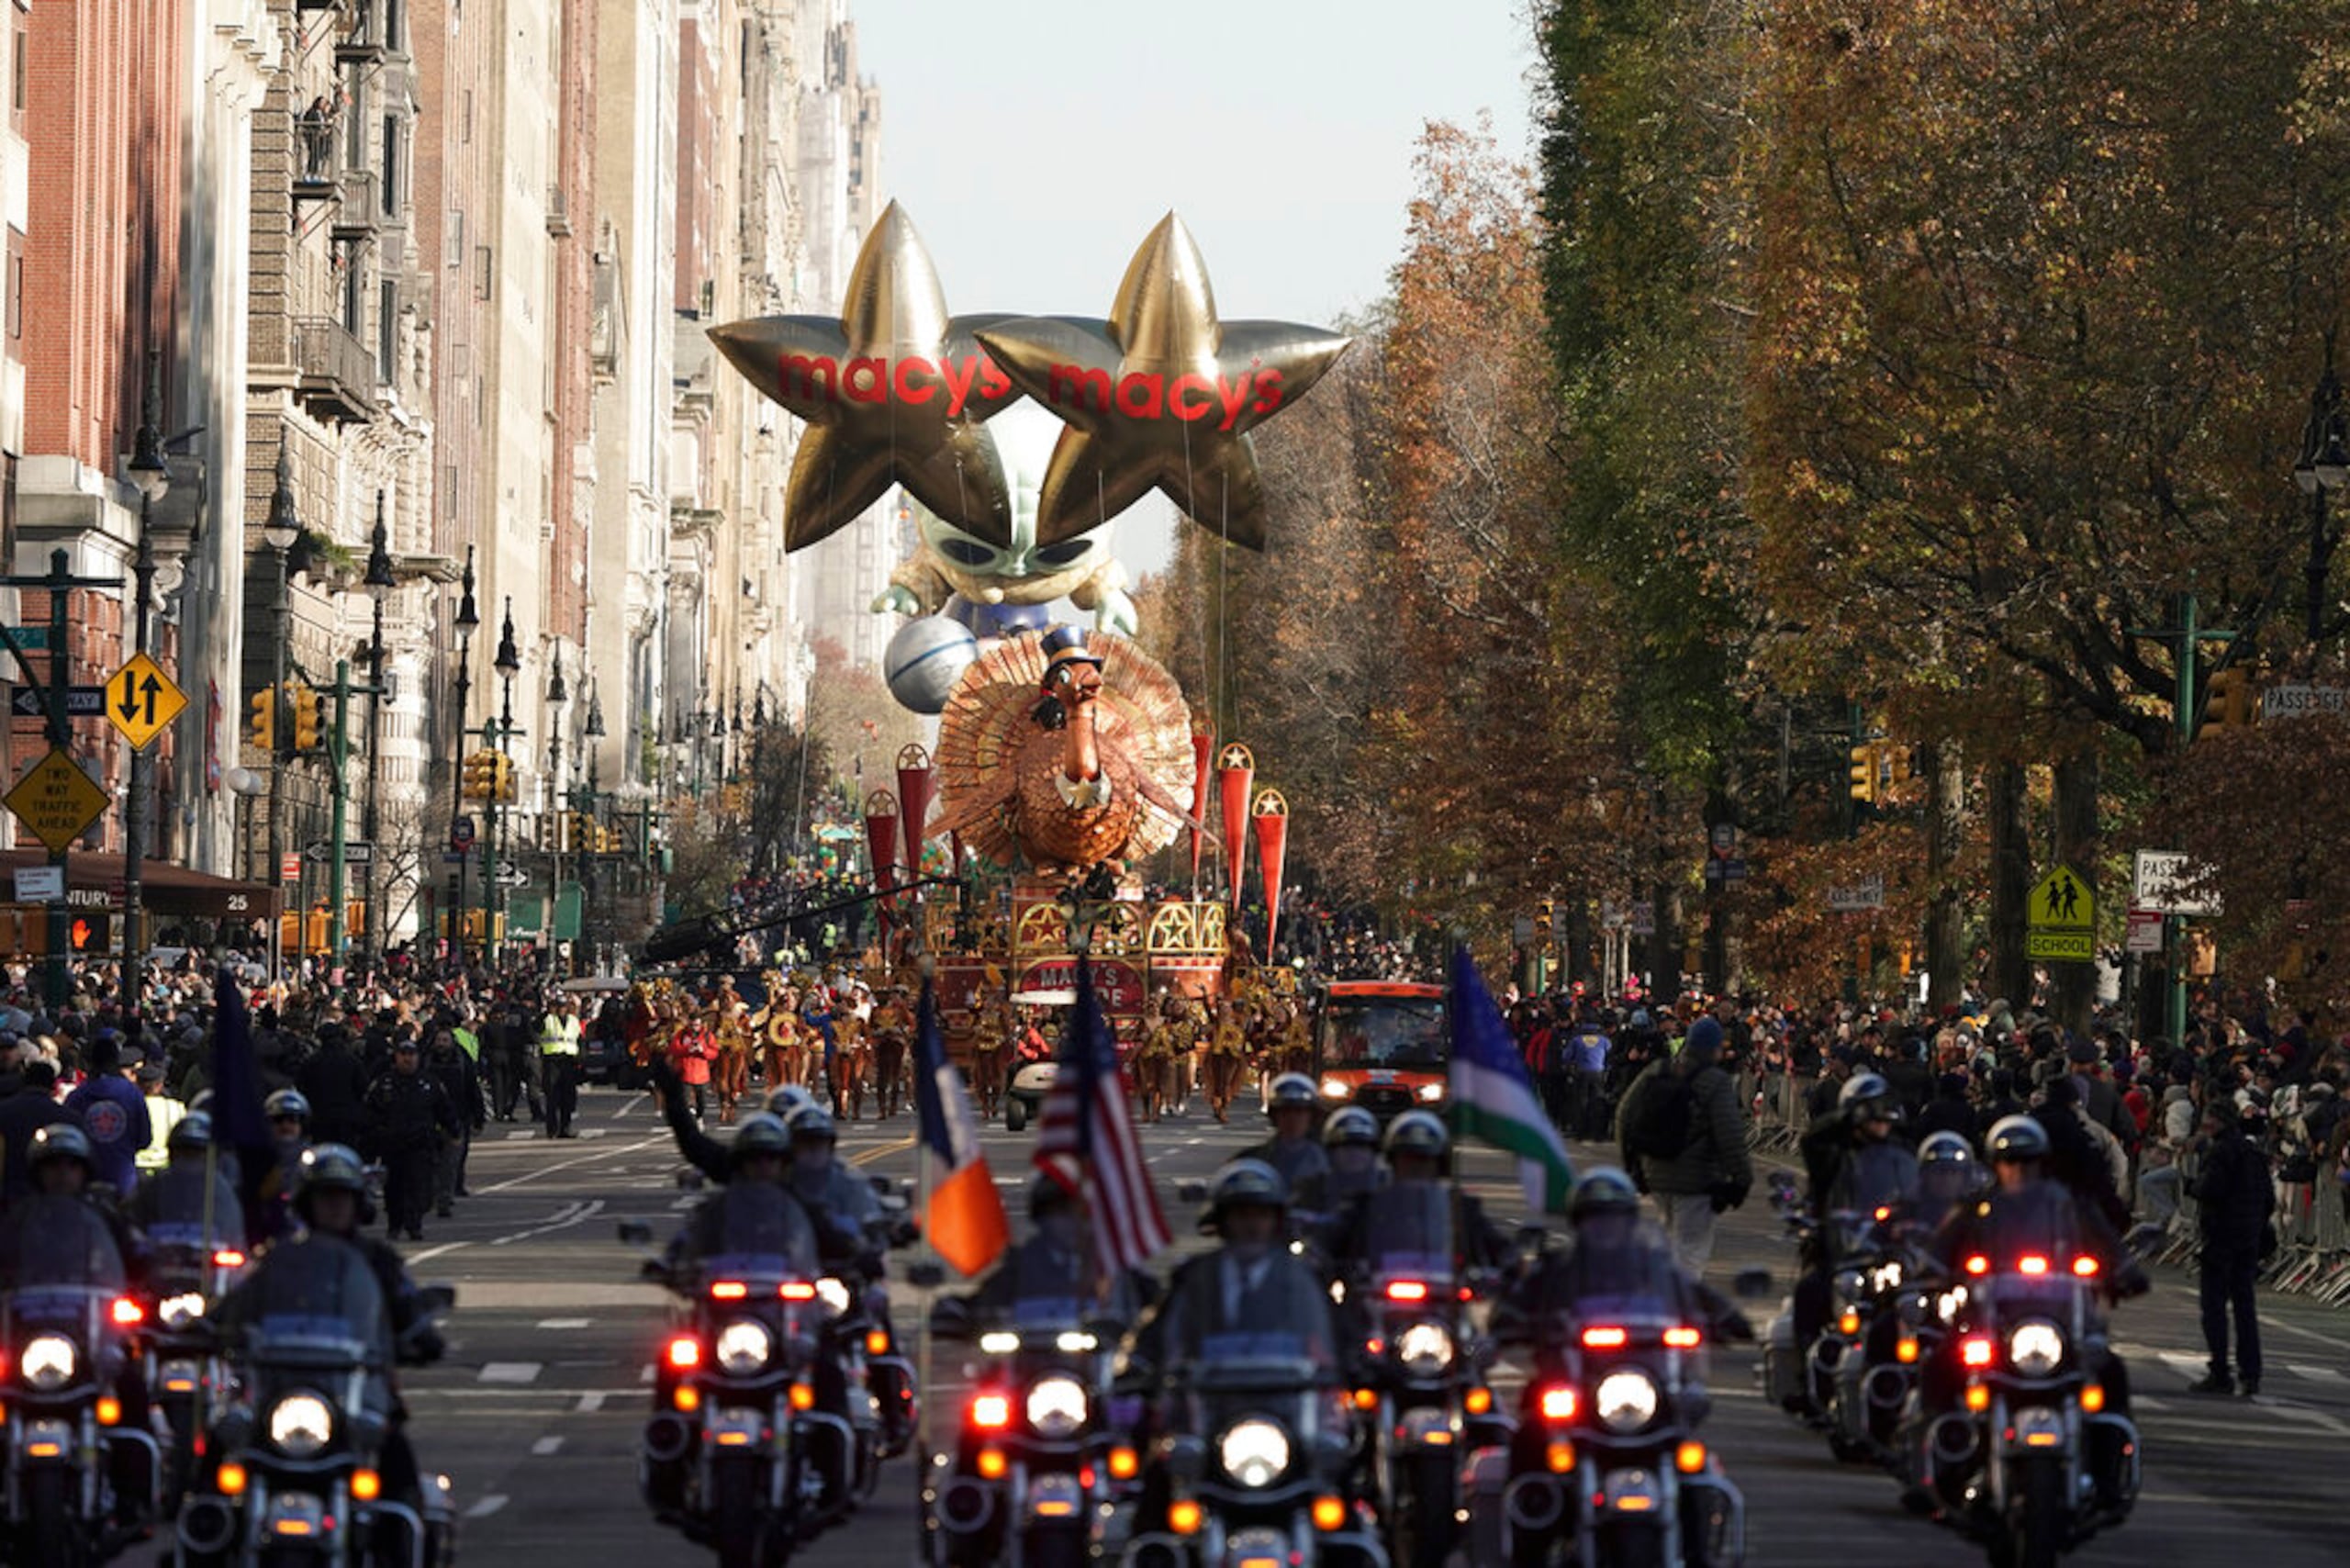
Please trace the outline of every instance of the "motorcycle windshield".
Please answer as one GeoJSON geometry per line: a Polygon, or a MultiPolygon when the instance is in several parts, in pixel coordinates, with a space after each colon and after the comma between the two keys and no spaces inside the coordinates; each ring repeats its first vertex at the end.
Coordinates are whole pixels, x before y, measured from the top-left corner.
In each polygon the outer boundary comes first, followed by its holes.
{"type": "Polygon", "coordinates": [[[1374,1287],[1422,1285],[1427,1287],[1422,1300],[1451,1288],[1454,1264],[1451,1189],[1438,1182],[1414,1182],[1388,1186],[1370,1196],[1364,1232],[1368,1246],[1368,1262],[1374,1287]]]}
{"type": "Polygon", "coordinates": [[[697,1228],[703,1244],[705,1271],[766,1277],[814,1278],[818,1255],[813,1229],[801,1204],[778,1186],[762,1183],[746,1183],[726,1186],[710,1199],[697,1228]]]}
{"type": "Polygon", "coordinates": [[[1221,1330],[1201,1335],[1192,1373],[1194,1387],[1201,1389],[1294,1385],[1329,1380],[1335,1366],[1328,1299],[1316,1274],[1303,1266],[1276,1267],[1248,1298],[1244,1315],[1221,1330]]]}
{"type": "Polygon", "coordinates": [[[6,1282],[20,1299],[41,1293],[84,1289],[120,1290],[125,1281],[124,1262],[105,1217],[85,1200],[62,1195],[31,1194],[12,1204],[6,1231],[7,1255],[0,1262],[6,1282]]]}
{"type": "Polygon", "coordinates": [[[1583,1324],[1671,1322],[1679,1319],[1685,1285],[1666,1237],[1654,1223],[1626,1215],[1602,1215],[1587,1220],[1581,1227],[1562,1274],[1566,1299],[1556,1303],[1572,1319],[1583,1324]]]}
{"type": "Polygon", "coordinates": [[[252,1274],[233,1292],[223,1316],[243,1327],[246,1351],[255,1361],[388,1361],[392,1343],[388,1308],[373,1271],[358,1249],[334,1238],[310,1234],[267,1249],[252,1274]]]}

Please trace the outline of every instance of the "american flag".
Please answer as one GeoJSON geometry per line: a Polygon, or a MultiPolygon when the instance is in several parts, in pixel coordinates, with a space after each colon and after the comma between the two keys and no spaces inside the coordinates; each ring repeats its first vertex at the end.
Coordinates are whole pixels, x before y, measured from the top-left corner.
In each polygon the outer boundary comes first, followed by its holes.
{"type": "Polygon", "coordinates": [[[1106,1275],[1142,1266],[1172,1243],[1143,1158],[1118,1065],[1114,1037],[1104,1021],[1087,960],[1080,957],[1075,996],[1054,1080],[1043,1108],[1034,1159],[1035,1167],[1089,1206],[1097,1260],[1106,1275]]]}

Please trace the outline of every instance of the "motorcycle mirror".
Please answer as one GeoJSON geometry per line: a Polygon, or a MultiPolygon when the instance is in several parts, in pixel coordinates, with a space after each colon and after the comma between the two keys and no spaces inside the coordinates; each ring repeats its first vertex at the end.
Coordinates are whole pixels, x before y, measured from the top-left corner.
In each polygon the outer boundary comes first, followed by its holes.
{"type": "Polygon", "coordinates": [[[627,1220],[620,1223],[617,1228],[619,1241],[624,1244],[635,1246],[650,1245],[652,1238],[651,1226],[640,1220],[627,1220]]]}
{"type": "Polygon", "coordinates": [[[1759,1266],[1740,1271],[1733,1280],[1733,1294],[1741,1299],[1756,1299],[1767,1295],[1774,1287],[1774,1277],[1770,1270],[1759,1266]]]}
{"type": "MultiPolygon", "coordinates": [[[[935,1260],[923,1260],[908,1265],[903,1272],[907,1282],[920,1289],[935,1289],[945,1282],[944,1268],[935,1260]]],[[[934,1327],[938,1326],[938,1312],[948,1305],[942,1303],[934,1312],[934,1327]]]]}

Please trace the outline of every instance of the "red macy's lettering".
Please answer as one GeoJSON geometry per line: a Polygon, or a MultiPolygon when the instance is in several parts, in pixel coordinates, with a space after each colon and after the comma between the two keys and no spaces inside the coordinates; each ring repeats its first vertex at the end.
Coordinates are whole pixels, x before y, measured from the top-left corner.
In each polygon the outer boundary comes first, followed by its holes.
{"type": "Polygon", "coordinates": [[[779,360],[779,396],[806,400],[834,400],[878,405],[888,402],[893,394],[898,402],[910,405],[926,404],[944,390],[949,417],[959,416],[976,388],[980,397],[993,401],[1012,391],[1009,380],[988,354],[934,361],[920,355],[894,359],[879,356],[855,356],[843,365],[833,356],[784,353],[779,360]]]}
{"type": "Polygon", "coordinates": [[[1158,420],[1169,413],[1188,423],[1216,417],[1218,430],[1231,431],[1245,410],[1269,416],[1281,405],[1283,373],[1255,362],[1236,378],[1183,372],[1170,380],[1158,373],[1131,372],[1113,381],[1108,372],[1072,364],[1054,364],[1047,374],[1047,401],[1057,406],[1091,409],[1098,413],[1117,412],[1134,419],[1158,420]]]}

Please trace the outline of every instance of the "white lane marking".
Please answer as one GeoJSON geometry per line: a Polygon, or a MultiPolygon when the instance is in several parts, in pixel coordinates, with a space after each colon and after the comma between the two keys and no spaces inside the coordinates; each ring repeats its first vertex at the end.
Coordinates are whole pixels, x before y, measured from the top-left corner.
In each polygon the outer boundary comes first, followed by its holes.
{"type": "Polygon", "coordinates": [[[540,1330],[575,1330],[587,1328],[591,1326],[591,1320],[587,1318],[550,1318],[538,1321],[534,1327],[540,1330]]]}
{"type": "Polygon", "coordinates": [[[624,1100],[620,1109],[612,1113],[609,1119],[616,1121],[626,1117],[632,1114],[641,1106],[647,1103],[643,1096],[632,1094],[624,1100]]]}
{"type": "MultiPolygon", "coordinates": [[[[591,1160],[607,1159],[612,1157],[609,1150],[591,1154],[584,1154],[540,1167],[525,1174],[475,1190],[475,1196],[508,1190],[591,1160]]],[[[649,1137],[621,1149],[621,1154],[636,1152],[666,1142],[666,1137],[649,1137]]]]}
{"type": "Polygon", "coordinates": [[[503,1136],[502,1141],[509,1142],[534,1139],[540,1136],[537,1129],[525,1130],[521,1129],[508,1130],[503,1136]]]}
{"type": "Polygon", "coordinates": [[[602,1391],[588,1391],[581,1394],[576,1408],[576,1414],[594,1414],[600,1410],[607,1396],[602,1391]]]}
{"type": "Polygon", "coordinates": [[[549,1221],[527,1229],[494,1238],[488,1244],[493,1247],[502,1247],[544,1235],[582,1223],[601,1212],[605,1206],[604,1199],[597,1199],[567,1205],[549,1221]]]}
{"type": "Polygon", "coordinates": [[[2132,1402],[2136,1408],[2158,1413],[2166,1411],[2171,1408],[2170,1401],[2142,1394],[2133,1394],[2132,1402]]]}
{"type": "Polygon", "coordinates": [[[648,1384],[655,1381],[655,1368],[652,1363],[648,1362],[642,1365],[639,1377],[639,1383],[648,1384]]]}
{"type": "Polygon", "coordinates": [[[411,1266],[474,1244],[465,1240],[437,1245],[405,1256],[405,1261],[411,1266]]]}
{"type": "Polygon", "coordinates": [[[2339,1383],[2345,1381],[2345,1374],[2336,1368],[2301,1363],[2289,1363],[2287,1369],[2300,1378],[2324,1383],[2339,1383]]]}
{"type": "Polygon", "coordinates": [[[533,1441],[531,1452],[537,1457],[549,1457],[558,1452],[564,1445],[565,1439],[562,1436],[547,1436],[533,1441]]]}
{"type": "Polygon", "coordinates": [[[464,1511],[464,1517],[470,1519],[477,1519],[489,1517],[503,1508],[509,1500],[506,1494],[490,1494],[482,1497],[464,1511]]]}
{"type": "Polygon", "coordinates": [[[543,1369],[543,1363],[533,1361],[490,1361],[483,1365],[477,1381],[484,1383],[527,1384],[535,1382],[543,1369]]]}

